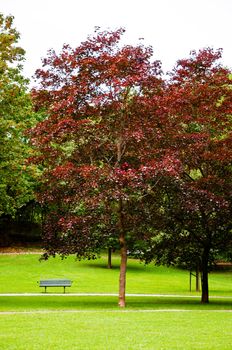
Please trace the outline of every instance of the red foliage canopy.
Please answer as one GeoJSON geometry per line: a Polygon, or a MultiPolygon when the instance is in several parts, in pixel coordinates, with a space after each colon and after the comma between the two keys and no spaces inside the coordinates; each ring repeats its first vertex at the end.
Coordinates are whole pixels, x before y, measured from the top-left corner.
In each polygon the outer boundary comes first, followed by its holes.
{"type": "Polygon", "coordinates": [[[45,244],[48,254],[59,253],[63,255],[75,253],[79,256],[89,256],[113,235],[119,238],[125,274],[127,244],[133,236],[140,237],[149,236],[147,232],[153,232],[152,227],[162,216],[163,201],[167,192],[171,192],[177,183],[183,196],[178,196],[184,213],[188,212],[189,203],[187,199],[193,191],[195,200],[191,209],[198,213],[199,203],[202,199],[202,192],[210,202],[230,206],[231,186],[231,111],[232,95],[230,71],[220,66],[217,62],[222,52],[206,49],[192,53],[189,59],[179,61],[167,82],[161,79],[161,67],[159,61],[151,62],[153,52],[151,47],[137,46],[120,46],[120,40],[125,30],[120,29],[116,31],[97,31],[78,47],[73,49],[66,44],[58,56],[52,49],[43,63],[43,68],[35,72],[40,86],[32,91],[35,108],[45,110],[48,116],[31,131],[31,141],[38,150],[38,157],[33,160],[44,166],[44,173],[39,199],[50,207],[45,234],[45,244]]]}

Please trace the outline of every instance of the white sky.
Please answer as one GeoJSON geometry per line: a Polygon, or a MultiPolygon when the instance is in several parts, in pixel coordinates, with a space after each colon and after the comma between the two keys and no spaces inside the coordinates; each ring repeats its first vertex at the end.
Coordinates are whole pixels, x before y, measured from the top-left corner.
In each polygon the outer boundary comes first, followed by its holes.
{"type": "Polygon", "coordinates": [[[0,0],[0,11],[5,15],[12,14],[15,18],[15,26],[21,34],[20,44],[26,51],[26,61],[24,65],[24,70],[27,77],[31,77],[37,68],[41,68],[41,58],[46,56],[47,50],[51,48],[59,51],[65,42],[76,48],[80,42],[85,40],[88,34],[92,34],[95,26],[99,26],[103,29],[115,29],[122,26],[127,30],[123,40],[128,44],[137,44],[140,37],[144,38],[144,44],[153,46],[154,52],[154,58],[162,61],[164,71],[172,69],[178,59],[188,57],[191,50],[197,50],[204,47],[223,48],[223,64],[232,67],[232,0],[113,0],[0,0]]]}

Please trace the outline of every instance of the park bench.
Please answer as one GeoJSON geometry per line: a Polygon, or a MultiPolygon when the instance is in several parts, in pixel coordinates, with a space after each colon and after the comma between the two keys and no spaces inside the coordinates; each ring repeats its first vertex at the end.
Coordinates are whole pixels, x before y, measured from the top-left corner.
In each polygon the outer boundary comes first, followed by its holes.
{"type": "Polygon", "coordinates": [[[65,288],[67,287],[71,287],[72,282],[71,280],[63,279],[50,279],[46,280],[41,280],[37,283],[39,283],[39,287],[44,287],[45,289],[45,294],[46,292],[47,287],[63,287],[64,289],[64,294],[65,292],[65,288]]]}

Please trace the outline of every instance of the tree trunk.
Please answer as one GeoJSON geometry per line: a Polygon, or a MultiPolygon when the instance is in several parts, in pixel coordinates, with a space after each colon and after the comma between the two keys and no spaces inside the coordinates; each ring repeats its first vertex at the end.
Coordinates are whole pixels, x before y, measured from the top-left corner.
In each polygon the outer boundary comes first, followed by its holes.
{"type": "Polygon", "coordinates": [[[200,270],[199,263],[197,263],[196,268],[196,291],[199,292],[200,290],[200,270]]]}
{"type": "Polygon", "coordinates": [[[121,260],[120,267],[119,288],[119,299],[118,304],[121,308],[126,306],[125,298],[126,284],[126,278],[127,258],[127,247],[125,233],[123,219],[123,206],[122,199],[119,200],[118,213],[118,220],[119,234],[120,250],[121,260]]]}
{"type": "MultiPolygon", "coordinates": [[[[126,305],[125,297],[126,289],[126,279],[127,257],[127,247],[125,230],[124,226],[123,207],[123,202],[122,198],[120,198],[118,204],[118,222],[119,236],[120,250],[121,260],[120,265],[119,288],[119,298],[118,303],[119,307],[125,307],[126,305]]],[[[122,157],[125,151],[125,143],[122,136],[122,132],[117,141],[117,160],[116,165],[117,167],[121,163],[122,157]]],[[[121,111],[122,113],[121,130],[123,130],[124,126],[124,109],[121,111]]]]}
{"type": "Polygon", "coordinates": [[[122,247],[121,245],[121,261],[120,268],[119,287],[119,296],[118,305],[121,307],[125,307],[126,305],[126,276],[127,258],[127,250],[126,245],[125,243],[122,247]]]}
{"type": "Polygon", "coordinates": [[[112,248],[108,248],[108,266],[107,264],[108,269],[112,269],[112,248]]]}
{"type": "Polygon", "coordinates": [[[208,279],[208,267],[209,255],[209,251],[208,247],[205,247],[204,250],[202,258],[202,288],[201,303],[209,303],[209,296],[208,279]]]}

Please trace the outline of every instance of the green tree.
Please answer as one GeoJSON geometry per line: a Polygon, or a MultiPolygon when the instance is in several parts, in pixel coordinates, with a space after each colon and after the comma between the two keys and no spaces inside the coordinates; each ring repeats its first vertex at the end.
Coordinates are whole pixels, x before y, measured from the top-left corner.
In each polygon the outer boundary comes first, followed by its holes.
{"type": "Polygon", "coordinates": [[[17,209],[22,207],[27,202],[33,198],[33,183],[32,176],[34,167],[26,165],[26,159],[30,154],[31,150],[28,145],[25,135],[25,130],[34,123],[30,96],[27,90],[28,86],[28,80],[23,77],[22,70],[25,51],[17,45],[20,36],[17,30],[13,26],[13,16],[5,16],[0,13],[0,216],[5,215],[14,216],[17,209]]]}

